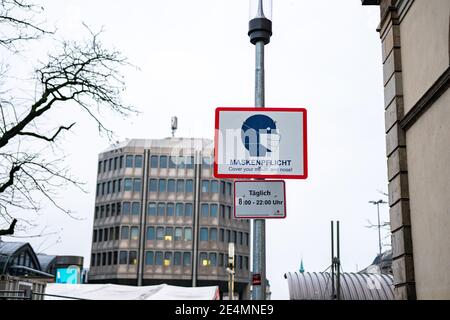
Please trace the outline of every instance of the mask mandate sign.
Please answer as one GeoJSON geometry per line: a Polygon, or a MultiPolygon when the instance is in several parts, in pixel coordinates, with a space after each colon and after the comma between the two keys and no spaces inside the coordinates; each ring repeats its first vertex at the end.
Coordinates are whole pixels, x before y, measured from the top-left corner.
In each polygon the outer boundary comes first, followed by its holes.
{"type": "Polygon", "coordinates": [[[287,108],[216,108],[214,177],[219,178],[240,178],[244,179],[253,178],[304,179],[308,177],[307,166],[307,113],[305,109],[287,108]]]}

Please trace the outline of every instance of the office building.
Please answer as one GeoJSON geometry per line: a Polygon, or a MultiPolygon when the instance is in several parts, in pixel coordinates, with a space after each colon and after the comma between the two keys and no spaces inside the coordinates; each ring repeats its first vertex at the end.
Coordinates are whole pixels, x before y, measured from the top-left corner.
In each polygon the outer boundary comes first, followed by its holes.
{"type": "Polygon", "coordinates": [[[159,140],[129,140],[111,147],[99,155],[92,249],[89,283],[106,283],[136,285],[168,284],[182,286],[205,286],[218,285],[222,295],[227,292],[228,275],[226,271],[228,256],[228,242],[235,242],[236,280],[235,287],[241,298],[246,298],[250,276],[250,255],[249,251],[250,233],[250,221],[233,219],[233,180],[218,180],[213,177],[213,158],[214,150],[212,141],[203,139],[168,138],[159,140]]]}

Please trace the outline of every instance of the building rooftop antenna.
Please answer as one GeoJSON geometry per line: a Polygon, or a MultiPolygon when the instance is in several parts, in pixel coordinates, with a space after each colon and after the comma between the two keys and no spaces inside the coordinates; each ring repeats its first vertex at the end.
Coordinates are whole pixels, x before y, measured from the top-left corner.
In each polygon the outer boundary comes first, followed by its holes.
{"type": "Polygon", "coordinates": [[[171,122],[172,138],[176,137],[175,136],[175,133],[178,127],[178,120],[176,116],[175,116],[171,118],[171,122]]]}

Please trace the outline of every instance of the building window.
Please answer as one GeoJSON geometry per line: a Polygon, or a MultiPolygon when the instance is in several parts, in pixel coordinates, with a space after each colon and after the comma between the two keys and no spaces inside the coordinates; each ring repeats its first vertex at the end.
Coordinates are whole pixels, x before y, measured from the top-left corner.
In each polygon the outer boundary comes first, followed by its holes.
{"type": "Polygon", "coordinates": [[[116,212],[116,205],[117,204],[113,203],[111,205],[111,216],[115,216],[116,212]]]}
{"type": "Polygon", "coordinates": [[[236,242],[237,238],[237,233],[236,231],[232,231],[232,241],[230,242],[235,242],[233,243],[237,244],[237,240],[236,242]]]}
{"type": "Polygon", "coordinates": [[[118,263],[118,251],[114,251],[113,254],[113,265],[117,265],[118,263]]]}
{"type": "Polygon", "coordinates": [[[239,255],[238,258],[238,267],[241,271],[243,268],[243,263],[242,259],[243,260],[241,255],[239,255]]]}
{"type": "Polygon", "coordinates": [[[224,218],[225,220],[225,206],[221,204],[219,208],[219,213],[223,220],[224,218]]]}
{"type": "Polygon", "coordinates": [[[221,181],[220,184],[220,193],[223,195],[225,195],[226,191],[225,186],[226,185],[224,181],[221,181]]]}
{"type": "Polygon", "coordinates": [[[173,227],[166,227],[165,231],[165,235],[164,240],[168,241],[172,241],[173,237],[173,227]]]}
{"type": "Polygon", "coordinates": [[[219,253],[218,260],[218,265],[219,267],[223,267],[224,265],[224,255],[223,253],[219,253]]]}
{"type": "Polygon", "coordinates": [[[110,213],[110,205],[108,204],[106,205],[105,206],[105,217],[109,217],[110,213]]]}
{"type": "Polygon", "coordinates": [[[202,185],[201,187],[202,193],[209,193],[209,187],[210,183],[209,180],[202,180],[202,185]]]}
{"type": "Polygon", "coordinates": [[[155,263],[156,265],[161,266],[163,265],[163,252],[159,251],[157,251],[155,255],[155,263]]]}
{"type": "Polygon", "coordinates": [[[153,168],[158,168],[158,156],[154,155],[152,155],[150,161],[150,167],[153,168]]]}
{"type": "Polygon", "coordinates": [[[164,240],[164,227],[157,227],[156,232],[156,239],[159,240],[164,240]]]}
{"type": "Polygon", "coordinates": [[[201,252],[199,255],[199,262],[200,266],[201,266],[205,267],[209,265],[208,256],[206,252],[201,252]]]}
{"type": "Polygon", "coordinates": [[[106,260],[106,252],[103,252],[102,255],[102,266],[105,266],[107,261],[106,260]]]}
{"type": "Polygon", "coordinates": [[[121,191],[121,179],[117,180],[117,192],[120,193],[121,191]]]}
{"type": "Polygon", "coordinates": [[[107,172],[107,160],[104,160],[103,165],[103,172],[107,172]]]}
{"type": "Polygon", "coordinates": [[[107,184],[107,194],[110,194],[112,190],[111,185],[111,181],[108,181],[107,184]]]}
{"type": "Polygon", "coordinates": [[[137,241],[139,238],[139,227],[131,227],[131,229],[129,230],[131,230],[130,234],[131,236],[131,240],[137,241]]]}
{"type": "Polygon", "coordinates": [[[91,254],[91,265],[93,268],[96,264],[96,254],[91,254]]]}
{"type": "Polygon", "coordinates": [[[176,157],[172,156],[170,156],[169,159],[169,168],[172,168],[173,169],[177,167],[176,162],[176,157]]]}
{"type": "Polygon", "coordinates": [[[226,230],[226,242],[228,243],[232,242],[231,239],[231,234],[230,230],[226,230]]]}
{"type": "Polygon", "coordinates": [[[182,228],[180,227],[176,227],[178,228],[175,228],[174,240],[177,241],[181,241],[182,239],[182,228]]]}
{"type": "Polygon", "coordinates": [[[158,182],[158,180],[156,179],[150,179],[149,184],[149,192],[157,192],[158,182]]]}
{"type": "Polygon", "coordinates": [[[226,211],[228,219],[231,219],[231,206],[227,206],[226,209],[227,213],[226,211]]]}
{"type": "Polygon", "coordinates": [[[122,208],[121,203],[117,203],[117,216],[120,216],[122,212],[122,208]]]}
{"type": "Polygon", "coordinates": [[[174,205],[173,203],[169,203],[167,204],[166,215],[169,216],[174,216],[174,205]]]}
{"type": "Polygon", "coordinates": [[[166,179],[160,179],[159,182],[159,192],[162,193],[167,191],[167,183],[166,179]]]}
{"type": "Polygon", "coordinates": [[[213,217],[217,217],[218,205],[216,204],[211,204],[210,207],[210,216],[213,217]]]}
{"type": "Polygon", "coordinates": [[[175,180],[171,179],[169,179],[168,182],[167,188],[167,192],[172,193],[176,192],[175,191],[175,180]]]}
{"type": "Polygon", "coordinates": [[[206,228],[201,228],[200,231],[200,241],[208,241],[208,229],[206,228]]]}
{"type": "Polygon", "coordinates": [[[202,164],[203,168],[207,169],[211,167],[212,165],[212,158],[210,157],[203,157],[202,162],[202,164]]]}
{"type": "Polygon", "coordinates": [[[225,240],[225,231],[224,229],[220,229],[219,236],[219,240],[220,242],[224,242],[225,240]]]}
{"type": "Polygon", "coordinates": [[[211,228],[210,231],[209,236],[209,240],[212,241],[217,241],[217,229],[215,228],[211,228]]]}
{"type": "Polygon", "coordinates": [[[124,191],[132,191],[133,189],[133,183],[132,179],[128,178],[124,179],[124,191]]]}
{"type": "Polygon", "coordinates": [[[147,227],[147,240],[151,241],[155,240],[155,228],[153,227],[147,227]]]}
{"type": "Polygon", "coordinates": [[[227,191],[226,189],[226,193],[230,196],[232,195],[232,190],[231,192],[232,188],[232,184],[229,182],[227,182],[226,187],[227,191]]]}
{"type": "Polygon", "coordinates": [[[240,232],[238,234],[238,243],[239,245],[243,245],[243,234],[244,233],[240,232]]]}
{"type": "Polygon", "coordinates": [[[142,185],[141,180],[140,178],[136,178],[138,179],[134,179],[133,190],[135,192],[141,192],[142,185]]]}
{"type": "Polygon", "coordinates": [[[120,228],[121,227],[117,226],[115,228],[115,235],[114,240],[119,240],[120,236],[120,228]]]}
{"type": "Polygon", "coordinates": [[[93,233],[93,241],[94,243],[97,242],[97,230],[94,230],[93,233]]]}
{"type": "Polygon", "coordinates": [[[178,163],[178,168],[181,169],[185,169],[186,165],[185,167],[185,158],[181,156],[180,155],[177,159],[178,163]]]}
{"type": "Polygon", "coordinates": [[[140,203],[141,202],[133,202],[132,205],[132,215],[139,215],[141,210],[140,203]]]}
{"type": "Polygon", "coordinates": [[[159,167],[162,168],[167,168],[168,164],[168,160],[167,156],[160,156],[159,167]]]}
{"type": "Polygon", "coordinates": [[[186,193],[193,193],[194,190],[192,189],[194,188],[193,185],[193,180],[191,179],[187,180],[186,179],[186,184],[185,189],[186,193]]]}
{"type": "Polygon", "coordinates": [[[185,213],[184,213],[186,217],[191,217],[193,213],[193,207],[192,203],[186,203],[185,206],[185,213]]]}
{"type": "Polygon", "coordinates": [[[177,180],[177,193],[184,193],[184,180],[177,180]]]}
{"type": "Polygon", "coordinates": [[[136,155],[135,158],[135,168],[142,168],[142,165],[143,159],[142,155],[136,155]]]}
{"type": "Polygon", "coordinates": [[[123,226],[121,230],[121,240],[128,240],[129,238],[129,227],[127,226],[123,226]]]}
{"type": "Polygon", "coordinates": [[[101,253],[97,253],[96,266],[101,266],[101,253]]]}
{"type": "Polygon", "coordinates": [[[165,203],[158,203],[158,216],[164,216],[165,214],[166,207],[165,203]]]}
{"type": "Polygon", "coordinates": [[[127,155],[126,158],[126,168],[133,168],[133,156],[131,155],[127,155]]]}
{"type": "Polygon", "coordinates": [[[209,264],[214,267],[218,266],[217,265],[217,254],[215,253],[209,253],[209,264]]]}
{"type": "Polygon", "coordinates": [[[211,193],[215,193],[215,194],[219,193],[218,185],[218,181],[217,180],[213,180],[212,182],[211,180],[211,193]]]}
{"type": "Polygon", "coordinates": [[[147,214],[150,216],[156,216],[157,214],[156,203],[148,203],[148,207],[147,214]]]}
{"type": "Polygon", "coordinates": [[[130,251],[129,254],[129,265],[137,265],[137,252],[135,251],[130,251]]]}
{"type": "Polygon", "coordinates": [[[146,254],[146,265],[153,265],[154,263],[154,252],[152,251],[147,251],[146,254]]]}
{"type": "Polygon", "coordinates": [[[106,227],[104,230],[104,240],[105,242],[108,241],[108,230],[106,227]]]}
{"type": "Polygon", "coordinates": [[[173,265],[176,266],[181,266],[181,252],[175,252],[173,256],[173,265]]]}
{"type": "Polygon", "coordinates": [[[112,265],[112,252],[108,252],[108,260],[107,264],[110,265],[112,265]]]}
{"type": "Polygon", "coordinates": [[[202,217],[208,217],[209,213],[209,205],[207,204],[202,204],[201,207],[201,213],[202,217]]]}
{"type": "Polygon", "coordinates": [[[126,251],[120,251],[119,256],[119,264],[121,265],[125,265],[127,264],[128,256],[128,252],[126,251]]]}
{"type": "Polygon", "coordinates": [[[113,158],[109,159],[108,164],[108,171],[111,171],[112,169],[113,159],[111,159],[113,158]]]}
{"type": "Polygon", "coordinates": [[[246,255],[244,258],[244,268],[245,270],[249,270],[249,259],[246,255]]]}
{"type": "Polygon", "coordinates": [[[184,240],[187,241],[192,241],[192,228],[188,227],[189,228],[184,228],[184,240]]]}
{"type": "Polygon", "coordinates": [[[98,165],[98,174],[101,173],[102,169],[101,171],[101,164],[103,163],[99,162],[98,165]]]}
{"type": "Polygon", "coordinates": [[[98,232],[98,242],[102,242],[103,240],[103,229],[100,229],[98,232]]]}
{"type": "Polygon", "coordinates": [[[120,156],[119,161],[119,168],[122,169],[123,167],[124,156],[120,156]]]}
{"type": "Polygon", "coordinates": [[[131,206],[130,202],[123,202],[123,214],[125,215],[129,215],[131,212],[131,206]]]}
{"type": "Polygon", "coordinates": [[[165,252],[164,257],[164,266],[169,266],[171,265],[172,257],[172,252],[165,252]]]}
{"type": "Polygon", "coordinates": [[[182,217],[184,214],[184,204],[182,203],[177,203],[176,206],[176,216],[178,217],[182,217]]]}
{"type": "Polygon", "coordinates": [[[194,167],[194,157],[192,156],[188,156],[186,159],[186,169],[193,169],[194,167]]]}
{"type": "Polygon", "coordinates": [[[118,157],[115,157],[114,160],[114,171],[118,169],[118,157]]]}
{"type": "Polygon", "coordinates": [[[244,233],[243,236],[244,240],[243,238],[243,244],[246,246],[248,246],[249,242],[248,235],[248,233],[244,233]]]}
{"type": "Polygon", "coordinates": [[[186,267],[191,265],[191,253],[189,252],[184,252],[183,255],[183,266],[185,266],[186,267]]]}

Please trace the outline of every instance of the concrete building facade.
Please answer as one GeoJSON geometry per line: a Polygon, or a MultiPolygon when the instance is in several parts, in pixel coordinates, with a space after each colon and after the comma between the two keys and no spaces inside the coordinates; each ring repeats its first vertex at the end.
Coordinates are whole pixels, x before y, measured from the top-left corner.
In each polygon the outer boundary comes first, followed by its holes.
{"type": "Polygon", "coordinates": [[[382,45],[382,53],[384,78],[386,137],[388,165],[390,217],[391,222],[395,295],[397,299],[450,299],[450,210],[450,93],[449,89],[450,81],[450,0],[362,0],[363,5],[379,5],[381,14],[379,29],[382,45]]]}
{"type": "Polygon", "coordinates": [[[249,266],[250,262],[250,224],[248,220],[234,220],[233,215],[233,180],[218,180],[213,177],[213,141],[202,139],[167,138],[160,140],[130,140],[112,147],[99,155],[91,264],[89,275],[89,283],[108,283],[138,285],[152,285],[164,283],[185,286],[219,285],[221,292],[226,294],[228,277],[226,270],[228,258],[228,242],[234,242],[236,246],[236,290],[242,298],[246,298],[250,276],[249,266]]]}

